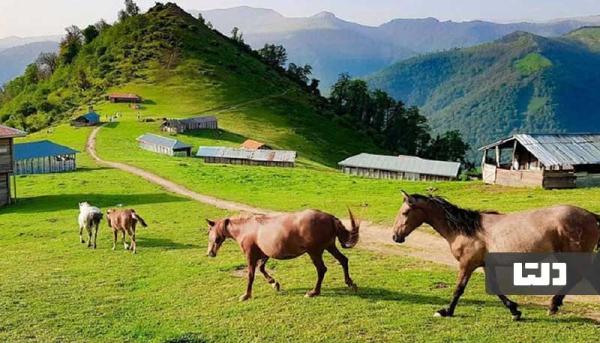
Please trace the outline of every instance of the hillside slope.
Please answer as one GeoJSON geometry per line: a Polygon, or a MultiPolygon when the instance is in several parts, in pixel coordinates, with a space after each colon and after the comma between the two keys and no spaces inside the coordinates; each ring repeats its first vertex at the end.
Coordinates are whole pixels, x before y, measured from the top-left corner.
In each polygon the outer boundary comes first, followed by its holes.
{"type": "MultiPolygon", "coordinates": [[[[30,81],[24,75],[10,84],[0,109],[0,116],[15,126],[44,127],[45,122],[54,122],[66,119],[87,109],[87,105],[92,104],[104,115],[119,113],[134,121],[138,114],[143,118],[183,117],[201,114],[216,114],[225,133],[221,140],[231,140],[230,144],[237,144],[247,136],[262,140],[277,148],[297,150],[303,159],[331,166],[349,154],[364,150],[377,150],[371,140],[333,122],[328,115],[319,111],[319,99],[309,94],[295,82],[264,63],[244,47],[210,29],[174,4],[158,4],[145,14],[132,17],[105,30],[90,43],[84,45],[72,63],[63,63],[48,80],[30,81]],[[134,110],[123,104],[113,105],[102,100],[104,94],[111,91],[136,92],[146,100],[140,109],[134,110]]],[[[135,130],[121,132],[135,143],[135,130]]],[[[131,123],[141,129],[148,129],[140,123],[131,123]]],[[[152,124],[152,130],[156,130],[159,124],[158,120],[152,124]]]]}
{"type": "Polygon", "coordinates": [[[546,38],[523,32],[514,33],[492,43],[470,48],[460,49],[418,57],[394,65],[368,78],[370,86],[388,91],[392,96],[409,104],[419,106],[436,130],[458,129],[474,148],[514,132],[546,132],[565,131],[570,132],[600,130],[600,99],[597,95],[597,90],[600,85],[600,55],[596,52],[600,30],[593,28],[584,28],[559,38],[546,38]]]}

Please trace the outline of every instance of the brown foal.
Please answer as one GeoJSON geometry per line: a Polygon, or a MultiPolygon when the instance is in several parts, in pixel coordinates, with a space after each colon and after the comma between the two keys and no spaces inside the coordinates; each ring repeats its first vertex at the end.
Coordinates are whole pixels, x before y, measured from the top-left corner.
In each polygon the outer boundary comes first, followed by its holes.
{"type": "Polygon", "coordinates": [[[307,292],[305,296],[310,297],[320,295],[321,285],[327,269],[322,258],[325,249],[336,258],[342,266],[347,286],[354,290],[358,289],[349,274],[347,257],[342,254],[335,245],[336,236],[344,249],[355,247],[359,237],[359,227],[349,209],[352,227],[350,231],[345,228],[341,221],[332,215],[316,210],[306,210],[298,213],[284,213],[226,218],[215,222],[207,219],[209,226],[209,240],[207,256],[215,257],[223,242],[228,238],[236,240],[246,256],[248,267],[248,276],[246,293],[240,297],[241,302],[250,298],[257,265],[267,281],[279,292],[280,284],[268,274],[265,268],[269,258],[282,259],[291,259],[308,253],[316,268],[318,277],[314,289],[307,292]]]}
{"type": "Polygon", "coordinates": [[[139,221],[143,227],[147,227],[147,225],[142,217],[137,214],[134,209],[109,209],[107,212],[107,218],[108,226],[113,230],[113,245],[112,250],[115,250],[118,233],[122,232],[122,240],[125,250],[131,249],[134,254],[137,252],[136,233],[136,226],[139,221]],[[129,247],[125,241],[125,236],[126,232],[130,238],[130,244],[129,247]]]}
{"type": "MultiPolygon", "coordinates": [[[[462,209],[439,197],[418,195],[411,195],[403,192],[404,203],[401,207],[394,225],[394,242],[403,243],[406,237],[415,229],[424,223],[428,224],[448,241],[452,253],[459,263],[458,282],[451,302],[449,306],[436,312],[437,316],[452,316],[459,299],[462,295],[472,273],[475,269],[484,265],[484,258],[487,253],[503,252],[526,253],[567,252],[592,252],[595,246],[599,243],[600,233],[598,222],[598,216],[584,209],[571,206],[559,206],[509,214],[502,214],[495,212],[484,212],[462,209]]],[[[518,309],[518,304],[510,300],[504,295],[499,295],[500,300],[510,311],[515,320],[520,319],[521,313],[518,309]]],[[[549,308],[549,314],[555,314],[563,303],[564,295],[554,295],[549,308]]]]}

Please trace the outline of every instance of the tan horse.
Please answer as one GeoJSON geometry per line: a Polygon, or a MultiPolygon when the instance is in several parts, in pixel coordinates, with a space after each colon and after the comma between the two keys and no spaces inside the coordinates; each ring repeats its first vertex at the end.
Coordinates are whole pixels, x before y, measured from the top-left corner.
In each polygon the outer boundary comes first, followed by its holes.
{"type": "Polygon", "coordinates": [[[251,298],[254,278],[257,265],[267,281],[279,292],[280,284],[266,272],[266,263],[269,258],[282,259],[291,259],[308,253],[317,270],[318,278],[314,289],[306,293],[307,298],[320,295],[322,281],[327,270],[322,258],[325,249],[339,261],[343,269],[346,283],[351,289],[356,290],[356,286],[349,275],[348,266],[348,259],[337,248],[335,244],[336,236],[344,248],[351,248],[355,246],[359,237],[359,227],[350,211],[352,230],[348,231],[339,219],[329,214],[315,210],[307,210],[300,212],[226,218],[215,222],[207,219],[209,226],[209,235],[208,256],[215,257],[222,243],[228,238],[236,240],[246,256],[248,267],[248,276],[246,293],[240,297],[241,302],[251,298]]]}
{"type": "MultiPolygon", "coordinates": [[[[484,258],[488,252],[540,253],[557,252],[591,252],[599,242],[600,234],[597,215],[580,208],[571,206],[560,206],[510,214],[502,214],[495,212],[484,212],[462,209],[439,197],[418,195],[410,195],[403,191],[404,203],[401,207],[394,225],[394,242],[403,243],[406,237],[415,229],[425,223],[431,226],[448,241],[452,253],[459,263],[459,271],[457,284],[450,306],[436,312],[437,316],[452,316],[458,301],[464,290],[472,273],[476,268],[484,266],[484,258]]],[[[504,295],[499,295],[500,300],[510,311],[515,320],[520,319],[521,313],[518,309],[518,304],[510,300],[504,295]]],[[[555,314],[563,303],[564,295],[554,295],[549,308],[549,314],[555,314]]]]}
{"type": "Polygon", "coordinates": [[[142,217],[136,213],[134,209],[109,209],[107,212],[107,218],[108,226],[113,230],[113,245],[112,250],[115,250],[118,233],[122,232],[122,241],[125,250],[131,249],[135,255],[137,247],[136,238],[136,227],[138,220],[143,227],[147,227],[147,225],[142,217]],[[130,238],[130,245],[128,246],[125,240],[125,236],[126,232],[130,238]]]}

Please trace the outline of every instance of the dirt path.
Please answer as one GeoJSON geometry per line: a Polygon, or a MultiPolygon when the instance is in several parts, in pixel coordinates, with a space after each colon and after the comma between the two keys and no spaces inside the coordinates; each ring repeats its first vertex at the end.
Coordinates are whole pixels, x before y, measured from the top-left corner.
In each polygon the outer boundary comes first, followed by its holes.
{"type": "MultiPolygon", "coordinates": [[[[391,229],[367,222],[361,222],[361,237],[358,247],[379,253],[391,255],[409,256],[457,268],[457,262],[451,254],[447,242],[439,237],[422,231],[413,231],[404,244],[400,245],[394,244],[391,238],[391,229]]],[[[96,137],[102,126],[98,126],[91,132],[86,145],[86,150],[92,158],[101,164],[139,176],[148,181],[158,185],[170,192],[184,196],[196,201],[230,211],[243,211],[253,213],[275,213],[276,211],[254,207],[244,204],[220,199],[195,192],[185,187],[142,169],[122,163],[103,160],[96,153],[96,137]]],[[[595,296],[571,296],[566,298],[564,302],[600,303],[600,299],[595,296]]],[[[600,310],[586,310],[583,315],[593,320],[600,321],[600,310]]],[[[528,302],[546,306],[550,297],[537,297],[528,302]]],[[[349,220],[345,219],[343,223],[349,227],[349,220]]]]}

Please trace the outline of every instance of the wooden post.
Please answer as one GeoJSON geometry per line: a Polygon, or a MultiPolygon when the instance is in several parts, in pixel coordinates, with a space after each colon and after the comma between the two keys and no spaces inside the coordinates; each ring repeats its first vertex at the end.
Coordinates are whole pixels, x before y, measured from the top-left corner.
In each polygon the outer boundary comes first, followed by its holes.
{"type": "MultiPolygon", "coordinates": [[[[513,170],[515,169],[514,166],[515,164],[516,150],[518,142],[515,138],[512,154],[511,167],[510,169],[513,170]]],[[[518,167],[516,168],[517,170],[519,169],[518,167]]]]}
{"type": "Polygon", "coordinates": [[[495,148],[495,152],[496,166],[499,167],[500,167],[500,160],[501,154],[499,146],[496,146],[495,148]]]}

